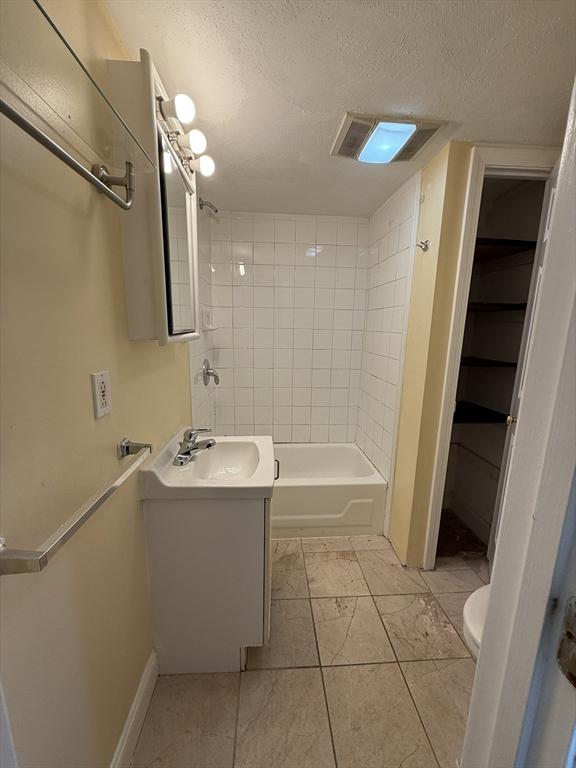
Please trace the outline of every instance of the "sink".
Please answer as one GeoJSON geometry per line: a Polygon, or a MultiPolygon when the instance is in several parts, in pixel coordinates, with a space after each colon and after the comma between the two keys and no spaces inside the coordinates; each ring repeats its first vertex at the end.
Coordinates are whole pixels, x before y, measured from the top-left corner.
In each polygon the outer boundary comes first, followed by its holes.
{"type": "Polygon", "coordinates": [[[214,437],[216,444],[213,448],[200,451],[188,465],[177,467],[172,463],[185,430],[181,430],[173,435],[157,456],[150,458],[142,467],[140,474],[140,494],[142,499],[173,498],[177,499],[196,498],[271,498],[274,481],[274,454],[272,438],[268,436],[240,437],[214,437]]]}
{"type": "Polygon", "coordinates": [[[192,472],[190,476],[198,479],[213,480],[224,483],[234,483],[240,480],[245,480],[252,477],[258,468],[260,456],[257,446],[254,442],[244,441],[240,442],[218,441],[213,448],[204,450],[186,467],[180,468],[185,470],[190,468],[192,472]]]}

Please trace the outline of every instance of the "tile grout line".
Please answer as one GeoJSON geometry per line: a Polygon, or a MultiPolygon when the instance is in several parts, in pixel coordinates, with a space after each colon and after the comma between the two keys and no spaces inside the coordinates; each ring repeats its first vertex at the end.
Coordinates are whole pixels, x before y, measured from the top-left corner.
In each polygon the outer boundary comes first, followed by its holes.
{"type": "Polygon", "coordinates": [[[234,768],[236,764],[236,755],[238,735],[239,714],[240,704],[240,692],[242,681],[242,675],[243,671],[241,669],[238,676],[238,688],[237,693],[236,712],[235,719],[234,738],[233,745],[232,764],[232,768],[234,768]]]}
{"type": "MultiPolygon", "coordinates": [[[[306,580],[308,585],[309,599],[308,597],[309,603],[317,653],[324,697],[324,700],[326,711],[330,736],[333,756],[335,768],[338,768],[338,762],[334,740],[334,736],[329,708],[325,681],[318,640],[314,615],[312,608],[306,563],[306,560],[304,556],[304,568],[306,576],[306,580]]],[[[302,539],[300,539],[301,548],[302,546],[302,539]]]]}
{"type": "Polygon", "coordinates": [[[407,690],[415,708],[419,720],[422,726],[424,733],[429,744],[430,748],[438,766],[441,765],[427,730],[419,709],[406,678],[401,663],[398,663],[398,666],[403,679],[407,690]]]}
{"type": "MultiPolygon", "coordinates": [[[[437,766],[440,765],[436,754],[418,708],[404,674],[402,667],[384,624],[382,617],[375,603],[374,597],[370,592],[370,597],[381,623],[386,636],[390,644],[395,660],[388,662],[375,662],[378,664],[395,664],[400,672],[408,693],[412,702],[426,739],[429,745],[437,766]]],[[[324,677],[324,668],[322,665],[313,612],[311,607],[312,616],[321,674],[331,736],[336,766],[338,766],[329,709],[324,677]]],[[[374,662],[369,664],[331,665],[331,668],[357,666],[374,666],[374,662]]],[[[306,574],[307,577],[306,563],[304,558],[306,574]]],[[[364,577],[364,573],[360,564],[361,571],[364,577]]],[[[358,600],[359,595],[354,598],[358,600]]],[[[366,598],[366,595],[361,596],[366,598]]],[[[332,599],[338,599],[337,597],[332,599]]]]}

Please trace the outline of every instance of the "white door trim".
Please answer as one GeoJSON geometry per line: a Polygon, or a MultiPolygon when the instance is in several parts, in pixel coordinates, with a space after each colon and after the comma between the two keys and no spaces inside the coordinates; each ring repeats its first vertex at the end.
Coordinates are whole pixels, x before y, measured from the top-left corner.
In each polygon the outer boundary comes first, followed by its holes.
{"type": "Polygon", "coordinates": [[[454,408],[466,318],[474,253],[484,178],[487,172],[504,175],[512,173],[529,177],[545,177],[550,174],[559,156],[558,149],[507,146],[477,145],[472,149],[466,192],[463,223],[449,336],[448,359],[444,378],[439,428],[437,438],[428,515],[423,567],[430,570],[434,567],[448,459],[454,408]]]}
{"type": "Polygon", "coordinates": [[[511,461],[491,582],[491,593],[473,690],[461,764],[463,768],[520,767],[526,764],[523,759],[523,740],[533,709],[534,681],[538,674],[537,660],[543,628],[550,620],[553,578],[565,523],[576,458],[576,387],[574,319],[576,288],[576,225],[573,214],[576,203],[576,147],[573,101],[558,177],[557,192],[551,216],[550,234],[545,248],[540,298],[536,307],[530,347],[527,351],[525,383],[517,421],[515,448],[511,461]]]}

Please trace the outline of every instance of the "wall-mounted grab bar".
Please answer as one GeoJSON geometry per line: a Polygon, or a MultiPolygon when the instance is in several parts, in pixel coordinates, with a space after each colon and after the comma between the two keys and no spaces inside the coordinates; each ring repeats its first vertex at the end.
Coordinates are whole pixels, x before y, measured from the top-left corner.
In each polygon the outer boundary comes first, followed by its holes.
{"type": "Polygon", "coordinates": [[[66,164],[117,205],[125,210],[129,210],[133,206],[134,192],[134,177],[132,163],[126,162],[126,171],[124,177],[118,177],[110,176],[104,166],[95,165],[92,170],[97,173],[89,171],[73,157],[43,132],[34,125],[4,100],[0,98],[0,112],[66,164]],[[123,186],[126,190],[126,199],[124,200],[112,190],[110,186],[123,186]]]}
{"type": "Polygon", "coordinates": [[[124,473],[117,478],[114,482],[102,489],[85,504],[81,507],[51,536],[42,544],[39,550],[23,550],[0,548],[0,575],[37,572],[41,571],[58,551],[84,524],[104,502],[118,490],[122,485],[138,468],[151,453],[152,445],[144,443],[132,443],[125,438],[118,447],[118,455],[137,455],[136,459],[124,473]]]}

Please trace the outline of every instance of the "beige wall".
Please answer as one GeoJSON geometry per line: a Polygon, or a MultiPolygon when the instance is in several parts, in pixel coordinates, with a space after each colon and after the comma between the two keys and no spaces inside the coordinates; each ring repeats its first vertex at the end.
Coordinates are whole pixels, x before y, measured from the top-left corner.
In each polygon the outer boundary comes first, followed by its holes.
{"type": "MultiPolygon", "coordinates": [[[[159,346],[154,342],[128,341],[121,261],[120,217],[125,214],[2,117],[1,130],[1,428],[1,532],[10,547],[37,547],[60,523],[126,465],[115,458],[115,445],[124,436],[160,444],[178,425],[190,421],[189,382],[186,345],[159,346]],[[113,413],[96,422],[93,418],[89,372],[109,368],[112,376],[113,413]]],[[[151,647],[146,571],[136,478],[132,478],[59,553],[43,573],[1,577],[1,675],[20,766],[87,768],[108,766],[151,647]]],[[[102,59],[125,53],[99,2],[49,1],[43,4],[98,79],[104,71],[102,59]]]]}
{"type": "Polygon", "coordinates": [[[435,156],[422,172],[422,196],[417,241],[430,240],[430,249],[426,252],[416,248],[408,323],[396,464],[390,520],[390,537],[401,561],[417,567],[422,565],[444,373],[446,361],[466,183],[471,147],[462,143],[450,143],[435,156]]]}

